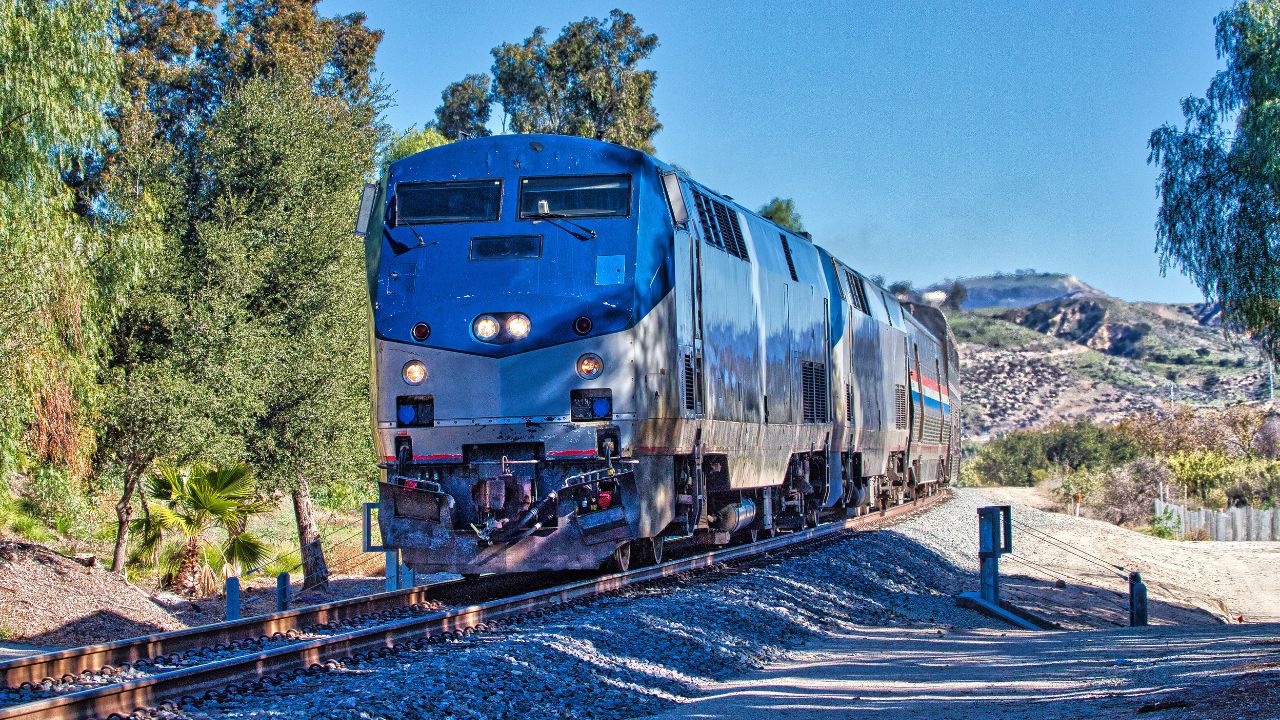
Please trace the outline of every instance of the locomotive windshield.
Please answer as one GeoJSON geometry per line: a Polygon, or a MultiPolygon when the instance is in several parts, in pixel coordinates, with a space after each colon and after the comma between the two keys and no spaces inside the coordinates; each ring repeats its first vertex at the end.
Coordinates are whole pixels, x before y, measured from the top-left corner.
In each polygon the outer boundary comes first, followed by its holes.
{"type": "Polygon", "coordinates": [[[520,206],[520,219],[550,216],[571,217],[624,217],[630,214],[631,183],[629,175],[595,175],[585,176],[525,178],[521,179],[520,206]]]}
{"type": "Polygon", "coordinates": [[[400,183],[396,189],[396,225],[406,225],[457,222],[493,221],[498,219],[501,199],[501,180],[496,180],[414,183],[400,183]]]}

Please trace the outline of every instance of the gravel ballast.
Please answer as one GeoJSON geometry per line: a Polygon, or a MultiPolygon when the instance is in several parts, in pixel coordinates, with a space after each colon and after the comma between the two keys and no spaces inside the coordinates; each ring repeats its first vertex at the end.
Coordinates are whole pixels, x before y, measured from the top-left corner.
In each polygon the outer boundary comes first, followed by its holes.
{"type": "Polygon", "coordinates": [[[937,535],[933,513],[948,511],[952,502],[881,532],[847,538],[795,555],[710,571],[602,597],[592,603],[417,652],[406,652],[313,676],[300,676],[252,696],[242,695],[180,709],[180,716],[192,718],[325,718],[361,720],[410,717],[495,718],[559,717],[616,720],[653,714],[700,692],[708,683],[729,678],[777,659],[810,640],[867,625],[931,629],[944,634],[953,628],[993,627],[994,621],[954,605],[952,594],[974,587],[973,575],[912,538],[912,527],[937,535]]]}

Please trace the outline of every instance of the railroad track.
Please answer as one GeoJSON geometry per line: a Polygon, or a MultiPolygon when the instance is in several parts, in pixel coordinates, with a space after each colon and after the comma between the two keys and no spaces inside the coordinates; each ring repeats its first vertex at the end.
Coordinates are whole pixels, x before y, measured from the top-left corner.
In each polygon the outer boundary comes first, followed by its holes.
{"type": "Polygon", "coordinates": [[[0,677],[5,688],[48,685],[51,681],[73,684],[85,676],[112,675],[135,666],[156,666],[157,659],[177,665],[182,655],[209,650],[243,653],[102,684],[95,687],[0,707],[0,720],[78,720],[149,715],[154,709],[172,708],[206,693],[249,692],[262,689],[273,677],[323,672],[349,659],[389,654],[396,649],[421,649],[430,644],[486,630],[495,623],[552,612],[602,594],[688,572],[799,547],[851,531],[872,529],[935,504],[946,496],[937,494],[876,514],[835,521],[811,529],[667,561],[661,564],[449,609],[431,610],[429,604],[452,586],[461,587],[465,581],[455,580],[162,634],[14,659],[0,664],[0,677]],[[323,628],[328,634],[307,640],[299,634],[306,629],[323,628]]]}

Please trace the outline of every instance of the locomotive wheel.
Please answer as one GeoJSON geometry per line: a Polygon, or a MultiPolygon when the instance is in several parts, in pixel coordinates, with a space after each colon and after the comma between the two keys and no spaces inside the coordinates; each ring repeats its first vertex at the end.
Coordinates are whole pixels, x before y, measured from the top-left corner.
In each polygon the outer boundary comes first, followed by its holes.
{"type": "Polygon", "coordinates": [[[630,569],[631,561],[631,542],[623,542],[616,547],[612,556],[604,561],[602,568],[609,572],[625,572],[630,569]]]}
{"type": "Polygon", "coordinates": [[[633,542],[632,558],[636,567],[643,567],[660,564],[664,560],[665,548],[665,540],[661,535],[653,538],[642,538],[633,542]]]}

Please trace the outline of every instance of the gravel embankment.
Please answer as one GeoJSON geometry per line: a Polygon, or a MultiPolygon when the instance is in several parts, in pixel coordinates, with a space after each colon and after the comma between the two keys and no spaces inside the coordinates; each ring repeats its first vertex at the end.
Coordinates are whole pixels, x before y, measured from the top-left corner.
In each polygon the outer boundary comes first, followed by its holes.
{"type": "Polygon", "coordinates": [[[182,718],[329,718],[340,720],[416,717],[497,718],[556,717],[611,720],[651,715],[697,693],[709,682],[726,679],[776,659],[806,641],[866,625],[925,628],[944,634],[951,628],[992,627],[988,618],[955,607],[951,594],[974,586],[973,576],[916,542],[917,531],[932,532],[934,511],[883,532],[849,538],[800,555],[715,571],[605,597],[596,602],[419,652],[406,652],[314,677],[300,676],[262,693],[181,709],[182,718]]]}

